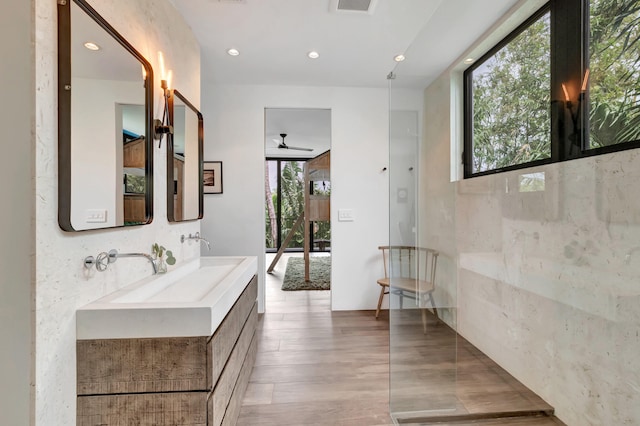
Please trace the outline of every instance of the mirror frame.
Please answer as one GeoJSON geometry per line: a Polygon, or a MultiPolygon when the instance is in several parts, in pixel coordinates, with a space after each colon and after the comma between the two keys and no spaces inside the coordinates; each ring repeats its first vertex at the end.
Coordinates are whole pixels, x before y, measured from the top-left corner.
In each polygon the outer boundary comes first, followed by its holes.
{"type": "Polygon", "coordinates": [[[71,107],[71,79],[72,75],[71,52],[71,3],[74,3],[142,64],[147,74],[144,81],[145,93],[145,186],[145,222],[139,224],[126,226],[135,226],[149,224],[153,219],[153,158],[154,152],[153,123],[153,87],[154,79],[152,66],[143,56],[101,16],[84,0],[57,1],[58,31],[58,204],[58,224],[64,231],[77,232],[105,229],[123,228],[125,225],[110,226],[102,228],[94,228],[83,230],[74,229],[71,220],[71,107]]]}
{"type": "Polygon", "coordinates": [[[180,220],[176,220],[175,216],[174,195],[174,169],[173,165],[174,153],[174,135],[172,132],[167,139],[167,217],[169,222],[184,222],[188,221],[199,220],[203,218],[203,116],[200,111],[177,90],[173,89],[170,93],[168,100],[169,122],[174,124],[174,98],[176,97],[190,109],[195,113],[198,119],[198,153],[199,181],[198,188],[199,212],[198,217],[180,220]]]}

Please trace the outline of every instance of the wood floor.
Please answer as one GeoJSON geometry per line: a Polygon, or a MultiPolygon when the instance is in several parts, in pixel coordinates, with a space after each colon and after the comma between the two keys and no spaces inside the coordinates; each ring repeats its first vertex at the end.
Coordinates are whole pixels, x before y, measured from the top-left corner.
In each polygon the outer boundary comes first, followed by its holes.
{"type": "MultiPolygon", "coordinates": [[[[258,328],[258,355],[242,405],[238,425],[300,425],[317,426],[321,425],[370,426],[393,424],[389,411],[389,369],[393,371],[391,402],[394,412],[413,411],[417,408],[435,410],[415,424],[398,419],[400,424],[429,425],[502,425],[528,426],[562,425],[556,418],[536,415],[553,410],[548,405],[445,325],[430,316],[427,334],[423,334],[419,310],[394,311],[391,356],[389,349],[389,311],[382,312],[379,320],[375,320],[373,311],[330,311],[330,291],[282,292],[280,286],[286,263],[284,255],[272,275],[266,274],[266,313],[261,316],[258,328]],[[528,412],[528,417],[468,420],[464,416],[482,416],[488,412],[503,412],[507,411],[518,417],[528,412]]],[[[415,413],[408,417],[421,417],[415,413]]]]}

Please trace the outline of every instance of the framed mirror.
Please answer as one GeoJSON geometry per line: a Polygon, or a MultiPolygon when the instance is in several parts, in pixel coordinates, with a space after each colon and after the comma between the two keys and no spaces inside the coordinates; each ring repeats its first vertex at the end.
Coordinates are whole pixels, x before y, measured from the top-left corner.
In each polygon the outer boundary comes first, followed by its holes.
{"type": "Polygon", "coordinates": [[[173,90],[170,95],[168,103],[169,111],[169,121],[173,126],[173,133],[168,137],[169,142],[167,146],[167,203],[168,221],[176,222],[202,219],[203,213],[203,115],[177,90],[173,90]]]}
{"type": "Polygon", "coordinates": [[[58,219],[60,227],[66,231],[79,231],[151,223],[153,210],[153,110],[153,71],[149,62],[84,0],[58,1],[58,140],[59,196],[58,219]]]}

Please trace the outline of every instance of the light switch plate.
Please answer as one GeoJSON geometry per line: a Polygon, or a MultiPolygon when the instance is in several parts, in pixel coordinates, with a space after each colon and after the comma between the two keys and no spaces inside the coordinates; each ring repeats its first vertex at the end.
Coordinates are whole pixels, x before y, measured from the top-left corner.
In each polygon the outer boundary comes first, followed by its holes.
{"type": "Polygon", "coordinates": [[[103,223],[107,222],[107,209],[87,209],[86,212],[86,223],[103,223]]]}
{"type": "Polygon", "coordinates": [[[339,209],[338,212],[338,221],[353,221],[355,220],[354,211],[351,209],[339,209]]]}

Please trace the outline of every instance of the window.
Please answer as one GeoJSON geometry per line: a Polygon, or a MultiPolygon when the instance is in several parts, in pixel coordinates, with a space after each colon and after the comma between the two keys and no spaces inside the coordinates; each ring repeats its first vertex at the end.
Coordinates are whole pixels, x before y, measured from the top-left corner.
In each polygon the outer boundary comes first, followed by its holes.
{"type": "Polygon", "coordinates": [[[640,146],[640,0],[567,0],[552,2],[539,11],[464,72],[464,174],[465,178],[576,158],[640,146]]]}
{"type": "MultiPolygon", "coordinates": [[[[266,170],[267,184],[265,188],[266,204],[266,249],[272,251],[277,251],[304,211],[304,161],[280,159],[267,159],[266,164],[266,170]]],[[[302,249],[304,240],[304,228],[298,225],[297,230],[287,247],[302,249]]]]}
{"type": "Polygon", "coordinates": [[[473,136],[471,150],[471,173],[475,174],[492,170],[499,170],[551,157],[550,136],[550,29],[549,11],[545,11],[541,16],[536,15],[481,59],[467,71],[465,80],[469,91],[469,100],[472,112],[471,131],[473,136]]]}
{"type": "Polygon", "coordinates": [[[597,148],[639,140],[640,136],[640,0],[623,1],[605,0],[590,0],[589,5],[589,65],[590,69],[589,102],[589,149],[597,148]]]}
{"type": "MultiPolygon", "coordinates": [[[[304,211],[304,192],[305,188],[304,177],[305,160],[285,159],[267,159],[265,163],[265,192],[266,248],[268,252],[275,252],[280,249],[293,229],[295,229],[287,245],[286,250],[291,251],[298,251],[304,248],[304,227],[300,220],[304,211]]],[[[330,221],[313,221],[309,237],[311,251],[325,251],[331,238],[330,221]]],[[[317,181],[313,182],[312,194],[329,196],[331,192],[331,181],[317,181]]]]}

